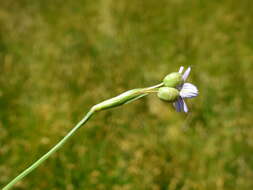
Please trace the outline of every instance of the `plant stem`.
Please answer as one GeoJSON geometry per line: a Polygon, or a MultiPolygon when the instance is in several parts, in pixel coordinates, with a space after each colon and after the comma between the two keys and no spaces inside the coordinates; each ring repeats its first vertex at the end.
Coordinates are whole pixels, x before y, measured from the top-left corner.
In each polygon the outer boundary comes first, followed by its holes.
{"type": "Polygon", "coordinates": [[[156,85],[150,87],[144,88],[147,90],[155,89],[163,86],[164,85],[163,81],[162,83],[160,83],[156,85]]]}
{"type": "Polygon", "coordinates": [[[107,109],[131,102],[148,95],[148,93],[157,92],[157,90],[156,89],[164,85],[161,82],[160,84],[146,88],[140,89],[134,89],[121,94],[113,98],[104,101],[92,107],[89,111],[84,117],[67,135],[52,148],[45,154],[29,167],[26,169],[10,182],[3,188],[3,190],[7,190],[9,189],[24,177],[34,170],[35,169],[41,164],[51,155],[59,149],[76,131],[89,120],[94,113],[99,111],[102,110],[107,109]]]}
{"type": "Polygon", "coordinates": [[[3,188],[3,190],[7,190],[9,189],[24,177],[27,175],[41,164],[52,154],[58,150],[75,132],[83,125],[88,121],[95,112],[95,110],[91,109],[90,110],[84,117],[69,133],[60,141],[51,149],[39,159],[29,167],[26,169],[10,182],[3,188]]]}

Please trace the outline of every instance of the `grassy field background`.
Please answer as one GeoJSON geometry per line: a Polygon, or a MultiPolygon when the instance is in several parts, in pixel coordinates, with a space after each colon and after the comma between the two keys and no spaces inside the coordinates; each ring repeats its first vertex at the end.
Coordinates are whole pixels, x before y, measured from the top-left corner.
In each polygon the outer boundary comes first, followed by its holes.
{"type": "Polygon", "coordinates": [[[179,66],[192,66],[191,81],[198,86],[200,93],[198,98],[188,101],[190,111],[188,115],[176,113],[171,106],[160,101],[153,95],[128,105],[98,114],[55,154],[41,166],[20,182],[14,189],[21,190],[95,189],[134,190],[253,190],[253,102],[253,1],[247,0],[238,1],[234,0],[138,0],[134,1],[118,0],[18,0],[1,0],[0,11],[0,188],[6,184],[20,172],[43,154],[57,142],[79,121],[92,105],[132,88],[151,86],[159,83],[166,74],[178,70],[179,66]]]}

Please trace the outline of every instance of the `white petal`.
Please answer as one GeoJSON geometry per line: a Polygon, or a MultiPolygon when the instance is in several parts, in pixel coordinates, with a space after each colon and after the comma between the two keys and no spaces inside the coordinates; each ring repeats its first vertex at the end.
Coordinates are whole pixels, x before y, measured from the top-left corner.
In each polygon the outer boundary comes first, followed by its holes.
{"type": "Polygon", "coordinates": [[[198,90],[196,86],[191,83],[184,83],[182,87],[184,89],[191,89],[197,92],[198,90]]]}
{"type": "Polygon", "coordinates": [[[188,67],[186,71],[184,73],[182,77],[185,82],[188,77],[190,73],[191,69],[191,67],[188,67]]]}
{"type": "Polygon", "coordinates": [[[182,98],[180,96],[177,101],[173,103],[174,107],[175,107],[177,112],[182,112],[184,109],[184,102],[182,98]]]}
{"type": "Polygon", "coordinates": [[[179,73],[182,73],[184,69],[184,67],[182,65],[179,70],[179,73]]]}
{"type": "Polygon", "coordinates": [[[189,112],[188,111],[188,108],[184,100],[182,98],[183,104],[183,108],[185,113],[189,112]]]}
{"type": "Polygon", "coordinates": [[[198,90],[196,86],[190,83],[184,83],[180,92],[180,96],[183,98],[189,98],[196,97],[198,94],[198,90]]]}

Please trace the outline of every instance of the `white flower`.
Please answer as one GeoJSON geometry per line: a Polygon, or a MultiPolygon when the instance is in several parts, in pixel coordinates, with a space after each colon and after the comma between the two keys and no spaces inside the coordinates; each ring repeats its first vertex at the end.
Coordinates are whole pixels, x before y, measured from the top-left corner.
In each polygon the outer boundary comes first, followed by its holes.
{"type": "MultiPolygon", "coordinates": [[[[186,98],[192,98],[197,96],[198,94],[198,90],[196,86],[190,83],[183,83],[182,85],[178,86],[179,94],[180,95],[179,97],[173,104],[176,109],[176,111],[181,112],[188,112],[188,108],[184,100],[186,98]]],[[[188,77],[190,73],[191,69],[189,66],[183,74],[182,77],[184,81],[185,82],[188,77]]],[[[179,70],[179,72],[181,75],[184,69],[184,68],[182,65],[179,70]]]]}

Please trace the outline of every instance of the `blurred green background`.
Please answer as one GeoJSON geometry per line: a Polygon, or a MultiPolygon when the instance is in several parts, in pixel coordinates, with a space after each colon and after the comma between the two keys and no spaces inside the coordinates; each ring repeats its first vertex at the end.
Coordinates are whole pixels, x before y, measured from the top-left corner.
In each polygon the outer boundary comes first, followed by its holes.
{"type": "Polygon", "coordinates": [[[20,190],[27,189],[39,190],[44,189],[56,190],[61,189],[71,190],[75,189],[149,190],[253,190],[253,108],[252,104],[253,90],[253,1],[249,0],[238,1],[234,0],[137,0],[133,1],[119,0],[1,0],[0,11],[0,187],[2,187],[43,154],[64,136],[84,115],[92,105],[132,88],[151,86],[159,83],[166,74],[178,70],[179,66],[193,66],[190,81],[197,85],[200,91],[200,96],[187,102],[191,111],[188,115],[175,112],[171,105],[163,103],[153,95],[122,107],[99,113],[94,117],[54,155],[19,183],[14,189],[20,190]]]}

